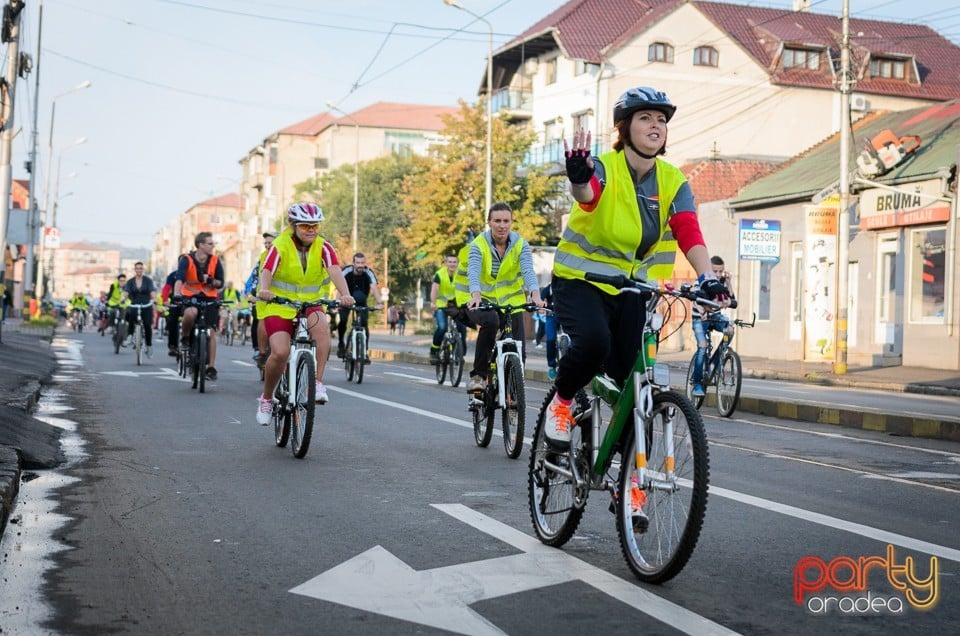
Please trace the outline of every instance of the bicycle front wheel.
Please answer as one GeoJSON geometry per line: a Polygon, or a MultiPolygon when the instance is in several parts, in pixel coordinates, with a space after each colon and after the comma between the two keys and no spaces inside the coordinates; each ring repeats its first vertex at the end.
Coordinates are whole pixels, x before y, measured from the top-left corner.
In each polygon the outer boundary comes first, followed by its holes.
{"type": "Polygon", "coordinates": [[[462,342],[458,336],[452,347],[450,354],[448,370],[450,383],[453,387],[458,387],[461,381],[464,367],[464,354],[462,342]]]}
{"type": "Polygon", "coordinates": [[[511,356],[506,358],[504,368],[504,378],[505,382],[504,391],[505,403],[502,413],[502,420],[503,440],[506,453],[509,458],[516,459],[522,452],[525,421],[525,402],[524,381],[521,364],[519,358],[511,356]]]}
{"type": "MultiPolygon", "coordinates": [[[[530,458],[528,478],[528,503],[531,518],[536,535],[545,544],[556,547],[564,545],[574,534],[582,518],[589,493],[590,468],[589,463],[590,451],[583,436],[584,428],[580,426],[572,427],[570,451],[558,454],[549,447],[544,430],[546,411],[556,392],[554,385],[549,390],[540,410],[534,432],[530,458]],[[578,485],[570,466],[575,466],[582,480],[578,485]]],[[[574,417],[578,418],[586,412],[588,405],[585,395],[581,389],[575,398],[574,417]]]]}
{"type": "Polygon", "coordinates": [[[351,382],[353,380],[355,368],[355,357],[353,354],[353,350],[352,343],[353,339],[351,336],[350,342],[347,346],[344,355],[344,368],[347,382],[351,382]]]}
{"type": "Polygon", "coordinates": [[[291,447],[294,457],[301,459],[306,456],[311,441],[314,423],[316,405],[315,401],[316,377],[315,359],[309,351],[305,354],[300,354],[296,365],[295,402],[295,410],[293,414],[291,430],[291,447]]]}
{"type": "Polygon", "coordinates": [[[138,323],[135,327],[134,336],[134,345],[137,365],[142,366],[143,348],[143,329],[142,325],[138,323]]]}
{"type": "MultiPolygon", "coordinates": [[[[694,356],[689,363],[688,370],[686,377],[685,391],[685,395],[690,401],[696,409],[700,409],[704,401],[705,397],[703,396],[697,397],[693,395],[693,388],[694,384],[692,379],[696,364],[696,356],[694,356]]],[[[702,378],[702,382],[706,380],[706,378],[702,378]]]]}
{"type": "Polygon", "coordinates": [[[275,442],[278,447],[284,448],[289,440],[292,418],[292,414],[286,407],[289,390],[286,369],[281,376],[274,394],[274,402],[273,418],[275,433],[275,442]]]}
{"type": "Polygon", "coordinates": [[[617,526],[623,555],[629,567],[640,580],[649,583],[662,583],[676,576],[683,568],[694,551],[702,526],[706,508],[709,477],[708,445],[700,413],[682,396],[670,390],[654,395],[652,413],[644,425],[646,439],[647,463],[645,483],[636,483],[637,453],[633,427],[626,433],[617,498],[617,526]]]}
{"type": "Polygon", "coordinates": [[[716,374],[716,390],[717,406],[719,414],[724,417],[729,417],[735,412],[740,396],[742,380],[742,372],[741,361],[737,353],[728,347],[723,353],[716,374]]]}
{"type": "Polygon", "coordinates": [[[197,361],[195,366],[197,370],[198,384],[199,393],[205,393],[206,371],[209,353],[208,348],[208,335],[206,330],[200,330],[197,339],[197,357],[197,361]]]}
{"type": "Polygon", "coordinates": [[[366,334],[361,331],[358,335],[357,339],[356,364],[356,383],[361,384],[363,380],[365,365],[366,365],[367,349],[366,334]]]}

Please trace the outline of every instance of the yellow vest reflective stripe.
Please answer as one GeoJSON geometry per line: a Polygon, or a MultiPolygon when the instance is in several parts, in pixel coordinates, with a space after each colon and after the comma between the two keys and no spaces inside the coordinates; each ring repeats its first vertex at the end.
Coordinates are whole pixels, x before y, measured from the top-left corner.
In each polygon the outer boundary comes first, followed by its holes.
{"type": "Polygon", "coordinates": [[[455,301],[456,293],[455,295],[454,275],[451,275],[446,267],[444,267],[438,270],[437,275],[439,279],[439,284],[437,296],[437,306],[442,307],[447,305],[448,301],[455,301]]]}
{"type": "Polygon", "coordinates": [[[477,246],[483,257],[480,281],[482,299],[499,304],[521,304],[525,301],[520,265],[520,257],[525,241],[515,233],[510,233],[515,239],[502,258],[497,277],[491,275],[493,256],[490,245],[483,233],[458,253],[458,268],[454,278],[455,296],[458,305],[466,304],[470,299],[469,281],[467,271],[471,246],[477,246]]]}
{"type": "MultiPolygon", "coordinates": [[[[638,280],[661,280],[671,278],[676,255],[677,243],[668,224],[672,204],[677,192],[686,180],[679,169],[659,159],[656,160],[660,229],[659,240],[641,261],[637,261],[635,255],[642,238],[642,226],[639,214],[635,187],[623,152],[613,151],[600,156],[606,172],[606,184],[596,208],[591,212],[584,211],[577,202],[573,206],[567,227],[557,249],[553,271],[559,278],[582,279],[587,272],[611,275],[623,274],[638,280]]],[[[609,286],[592,283],[607,293],[615,294],[616,290],[609,286]]]]}
{"type": "MultiPolygon", "coordinates": [[[[323,298],[330,280],[322,259],[322,253],[324,241],[319,235],[308,250],[306,271],[302,268],[298,251],[293,241],[292,235],[288,229],[274,240],[273,245],[279,253],[280,261],[277,269],[274,273],[269,289],[274,294],[291,300],[304,301],[313,301],[323,298]]],[[[259,301],[256,308],[258,317],[263,318],[275,316],[291,320],[296,314],[296,310],[289,306],[259,301]]]]}

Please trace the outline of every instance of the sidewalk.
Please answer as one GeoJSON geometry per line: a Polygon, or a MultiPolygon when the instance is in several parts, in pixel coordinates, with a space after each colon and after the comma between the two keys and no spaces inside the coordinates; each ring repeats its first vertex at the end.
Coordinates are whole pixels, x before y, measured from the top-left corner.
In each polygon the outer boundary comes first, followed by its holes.
{"type": "MultiPolygon", "coordinates": [[[[744,377],[760,378],[893,392],[960,397],[960,371],[898,366],[894,367],[849,367],[846,375],[834,375],[831,363],[810,363],[745,356],[741,358],[744,377]]],[[[741,397],[737,410],[795,420],[823,423],[910,436],[926,437],[960,441],[960,421],[942,421],[896,415],[877,415],[851,409],[830,408],[790,401],[741,397]]],[[[415,334],[416,324],[408,323],[405,336],[390,335],[386,327],[378,325],[371,328],[371,358],[392,359],[428,365],[431,335],[415,334]]],[[[674,386],[684,382],[692,351],[669,352],[662,350],[657,359],[670,367],[674,386]]],[[[536,349],[530,342],[525,372],[528,378],[548,383],[545,349],[536,349]]],[[[469,351],[471,356],[476,332],[471,330],[468,334],[469,351]]],[[[707,405],[712,406],[713,396],[708,396],[707,405]]],[[[960,398],[956,413],[960,416],[960,398]]]]}
{"type": "Polygon", "coordinates": [[[5,528],[17,497],[22,469],[52,468],[65,460],[59,445],[62,430],[34,418],[30,414],[39,397],[42,385],[50,380],[57,367],[56,359],[51,349],[52,329],[23,328],[19,320],[8,319],[3,323],[0,347],[0,393],[3,397],[0,406],[0,535],[5,528]]]}

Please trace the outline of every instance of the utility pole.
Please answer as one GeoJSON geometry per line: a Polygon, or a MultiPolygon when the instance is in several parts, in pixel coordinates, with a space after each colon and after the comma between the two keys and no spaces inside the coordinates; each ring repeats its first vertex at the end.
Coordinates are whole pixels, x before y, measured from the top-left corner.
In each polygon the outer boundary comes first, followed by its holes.
{"type": "Polygon", "coordinates": [[[849,210],[850,204],[849,160],[851,140],[850,95],[853,83],[850,68],[849,0],[843,0],[841,17],[842,27],[840,88],[840,170],[838,224],[838,245],[836,273],[837,277],[836,294],[836,314],[835,355],[834,373],[839,375],[847,373],[848,313],[849,242],[850,226],[849,210]]]}
{"type": "MultiPolygon", "coordinates": [[[[42,26],[43,0],[40,0],[38,14],[37,52],[34,71],[35,75],[35,87],[30,161],[28,234],[26,264],[24,270],[24,287],[25,297],[35,289],[34,259],[34,238],[39,226],[39,212],[37,204],[38,200],[35,194],[37,163],[38,133],[38,119],[40,84],[40,65],[42,26]]],[[[42,235],[39,240],[43,241],[42,235]]]]}
{"type": "Polygon", "coordinates": [[[6,241],[8,218],[11,198],[12,172],[11,166],[14,113],[14,99],[20,61],[19,49],[20,21],[20,14],[24,6],[24,0],[10,0],[2,18],[2,41],[7,44],[7,66],[3,89],[0,93],[3,97],[2,112],[2,135],[0,135],[0,277],[4,277],[7,245],[6,241]]]}

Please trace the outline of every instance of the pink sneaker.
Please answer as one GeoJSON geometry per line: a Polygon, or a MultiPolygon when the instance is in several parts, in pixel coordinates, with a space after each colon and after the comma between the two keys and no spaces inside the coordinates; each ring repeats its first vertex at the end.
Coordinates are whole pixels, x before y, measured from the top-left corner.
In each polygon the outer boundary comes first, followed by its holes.
{"type": "Polygon", "coordinates": [[[327,391],[323,383],[319,381],[316,381],[315,388],[315,402],[319,404],[323,404],[327,403],[329,399],[327,391]]]}
{"type": "Polygon", "coordinates": [[[270,424],[273,416],[273,399],[264,398],[262,395],[258,399],[258,411],[256,417],[257,422],[265,427],[270,424]]]}

